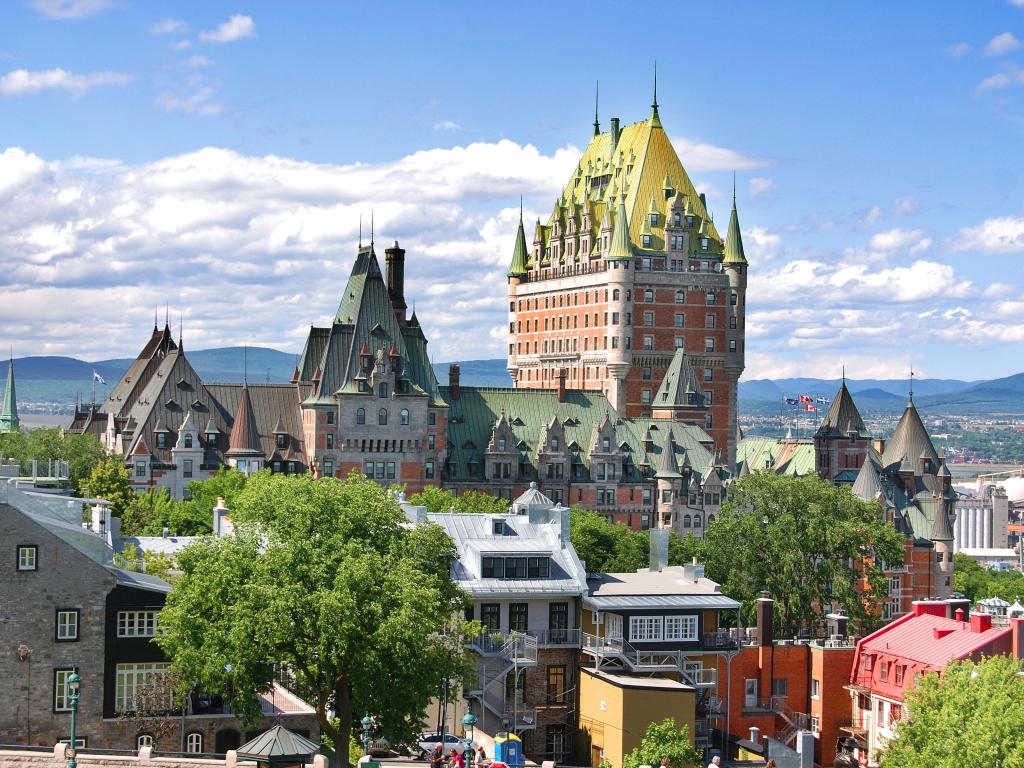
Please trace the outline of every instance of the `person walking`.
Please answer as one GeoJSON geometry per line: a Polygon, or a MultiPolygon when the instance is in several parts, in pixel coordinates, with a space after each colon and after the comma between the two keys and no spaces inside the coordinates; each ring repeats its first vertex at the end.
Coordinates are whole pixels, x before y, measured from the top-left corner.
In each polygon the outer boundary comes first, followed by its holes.
{"type": "Polygon", "coordinates": [[[449,762],[449,768],[466,768],[466,761],[464,755],[459,752],[454,748],[450,749],[449,762]]]}
{"type": "Polygon", "coordinates": [[[483,746],[481,745],[477,747],[474,753],[473,768],[484,768],[484,764],[486,759],[486,755],[483,746]]]}
{"type": "Polygon", "coordinates": [[[716,755],[711,760],[707,768],[720,768],[721,762],[721,758],[716,755]]]}

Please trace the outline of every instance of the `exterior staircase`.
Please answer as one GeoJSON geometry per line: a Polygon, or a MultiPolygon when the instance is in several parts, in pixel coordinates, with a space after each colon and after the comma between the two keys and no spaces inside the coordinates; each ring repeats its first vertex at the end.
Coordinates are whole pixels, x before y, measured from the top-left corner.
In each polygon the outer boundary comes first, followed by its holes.
{"type": "Polygon", "coordinates": [[[658,650],[640,650],[621,638],[607,638],[583,632],[582,648],[587,652],[599,659],[616,660],[630,671],[642,673],[667,672],[678,674],[681,681],[698,689],[717,687],[717,669],[695,669],[687,665],[693,653],[682,651],[658,650]]]}

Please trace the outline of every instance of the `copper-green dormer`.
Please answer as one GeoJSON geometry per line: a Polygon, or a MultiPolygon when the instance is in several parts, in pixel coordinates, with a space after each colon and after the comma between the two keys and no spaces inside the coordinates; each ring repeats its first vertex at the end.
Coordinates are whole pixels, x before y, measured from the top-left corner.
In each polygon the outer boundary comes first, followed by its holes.
{"type": "Polygon", "coordinates": [[[620,201],[616,209],[614,226],[607,260],[624,260],[634,258],[629,239],[629,227],[625,205],[620,201]]]}
{"type": "Polygon", "coordinates": [[[734,198],[726,238],[724,253],[723,264],[734,264],[747,265],[747,261],[745,257],[739,224],[735,196],[734,198]]]}
{"type": "Polygon", "coordinates": [[[518,227],[512,260],[507,275],[509,277],[520,278],[526,276],[527,272],[528,249],[527,248],[523,221],[521,215],[518,227]]]}
{"type": "Polygon", "coordinates": [[[0,433],[9,432],[20,432],[20,424],[17,409],[13,364],[13,357],[9,360],[7,378],[2,407],[0,410],[0,433]]]}

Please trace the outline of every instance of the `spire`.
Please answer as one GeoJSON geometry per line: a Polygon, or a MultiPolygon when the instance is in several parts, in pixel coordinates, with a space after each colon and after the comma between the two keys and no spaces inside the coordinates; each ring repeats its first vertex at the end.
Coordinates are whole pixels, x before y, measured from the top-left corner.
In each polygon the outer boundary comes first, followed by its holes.
{"type": "Polygon", "coordinates": [[[913,383],[914,373],[911,365],[910,371],[909,392],[909,405],[913,405],[913,383]]]}
{"type": "Polygon", "coordinates": [[[7,432],[20,432],[20,425],[17,408],[13,363],[13,350],[9,359],[7,378],[2,407],[0,411],[0,433],[7,432]]]}
{"type": "Polygon", "coordinates": [[[662,127],[658,110],[657,91],[657,65],[655,60],[654,67],[653,102],[652,103],[652,113],[650,118],[652,127],[662,127]]]}
{"type": "Polygon", "coordinates": [[[247,454],[263,454],[254,410],[252,406],[247,385],[243,383],[230,434],[228,455],[247,454]]]}
{"type": "Polygon", "coordinates": [[[625,205],[620,201],[617,207],[609,252],[607,256],[609,260],[631,259],[633,255],[629,240],[629,227],[625,205]]]}
{"type": "Polygon", "coordinates": [[[358,240],[358,247],[361,251],[362,247],[362,215],[360,212],[359,216],[359,220],[358,233],[359,231],[358,240]]]}
{"type": "Polygon", "coordinates": [[[370,235],[370,245],[372,250],[374,242],[374,211],[371,207],[371,212],[370,235]]]}
{"type": "Polygon", "coordinates": [[[600,134],[600,127],[598,115],[599,95],[599,82],[597,82],[595,86],[595,106],[594,125],[593,123],[595,137],[600,134]]]}
{"type": "Polygon", "coordinates": [[[527,273],[527,267],[528,251],[526,243],[522,209],[522,198],[521,200],[520,217],[511,265],[507,274],[508,277],[524,277],[527,273]]]}
{"type": "Polygon", "coordinates": [[[723,264],[734,264],[743,265],[747,264],[743,247],[736,202],[735,173],[734,176],[733,203],[727,233],[723,259],[723,264]]]}

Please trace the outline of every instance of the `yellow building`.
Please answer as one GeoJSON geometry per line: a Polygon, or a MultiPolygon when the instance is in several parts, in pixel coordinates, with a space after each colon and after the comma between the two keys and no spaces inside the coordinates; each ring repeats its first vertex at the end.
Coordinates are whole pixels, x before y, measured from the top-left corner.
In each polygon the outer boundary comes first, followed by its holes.
{"type": "Polygon", "coordinates": [[[692,744],[695,726],[696,692],[693,687],[666,677],[643,677],[612,673],[591,669],[581,669],[579,726],[582,743],[580,752],[581,756],[590,752],[590,765],[597,766],[604,760],[614,768],[622,768],[624,756],[639,746],[647,727],[652,723],[672,717],[680,727],[687,725],[692,744]]]}

